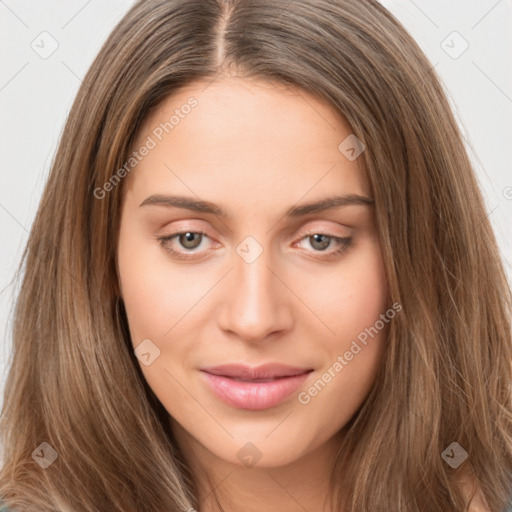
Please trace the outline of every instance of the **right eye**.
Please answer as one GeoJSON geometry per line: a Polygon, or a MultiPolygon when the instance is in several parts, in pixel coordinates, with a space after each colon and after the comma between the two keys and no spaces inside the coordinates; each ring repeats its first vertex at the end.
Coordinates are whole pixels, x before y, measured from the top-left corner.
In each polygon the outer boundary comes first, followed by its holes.
{"type": "Polygon", "coordinates": [[[179,259],[191,259],[196,252],[191,253],[190,251],[197,249],[201,244],[204,238],[204,237],[209,238],[207,234],[201,231],[197,232],[193,231],[181,231],[172,234],[157,238],[161,246],[173,256],[179,259]],[[172,247],[172,242],[176,239],[181,248],[172,247]]]}

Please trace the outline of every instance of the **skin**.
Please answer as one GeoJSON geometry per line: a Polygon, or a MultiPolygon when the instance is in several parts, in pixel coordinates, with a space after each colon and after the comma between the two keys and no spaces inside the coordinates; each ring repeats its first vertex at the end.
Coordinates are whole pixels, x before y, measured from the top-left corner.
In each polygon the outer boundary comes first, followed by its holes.
{"type": "Polygon", "coordinates": [[[161,353],[147,366],[139,363],[147,382],[169,413],[169,425],[185,457],[200,481],[201,512],[218,510],[210,493],[212,481],[225,511],[329,511],[325,500],[332,464],[346,424],[368,396],[384,353],[387,325],[306,405],[299,403],[296,393],[277,406],[260,412],[238,409],[221,402],[208,388],[199,372],[200,367],[229,363],[259,364],[273,362],[314,369],[299,391],[308,390],[350,347],[353,340],[390,308],[386,279],[372,206],[349,205],[296,218],[285,218],[287,208],[336,194],[356,194],[372,198],[361,157],[351,162],[337,147],[352,132],[329,104],[300,91],[267,83],[226,76],[211,83],[194,83],[168,99],[145,120],[135,146],[139,147],[149,134],[192,96],[199,102],[138,164],[124,182],[118,253],[120,289],[126,308],[133,347],[149,338],[161,353]],[[228,212],[230,218],[162,205],[139,205],[152,194],[182,195],[214,203],[228,212]],[[207,237],[193,239],[197,247],[176,236],[166,247],[194,255],[193,259],[177,259],[162,246],[157,238],[187,231],[207,233],[207,237]],[[352,237],[352,243],[344,253],[336,255],[334,238],[324,251],[311,235],[320,231],[334,237],[352,237]],[[249,235],[261,245],[262,253],[250,264],[237,253],[238,245],[249,235]],[[254,466],[245,465],[236,454],[250,441],[262,456],[254,466]]]}

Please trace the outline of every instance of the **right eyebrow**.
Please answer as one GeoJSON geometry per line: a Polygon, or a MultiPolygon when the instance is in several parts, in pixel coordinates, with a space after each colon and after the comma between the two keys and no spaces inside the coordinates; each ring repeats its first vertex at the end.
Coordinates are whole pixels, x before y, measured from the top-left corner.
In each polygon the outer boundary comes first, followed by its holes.
{"type": "Polygon", "coordinates": [[[198,200],[184,196],[172,196],[156,194],[148,197],[139,205],[140,207],[150,205],[173,207],[182,208],[204,213],[209,213],[225,217],[229,217],[221,208],[214,204],[206,201],[198,200]]]}

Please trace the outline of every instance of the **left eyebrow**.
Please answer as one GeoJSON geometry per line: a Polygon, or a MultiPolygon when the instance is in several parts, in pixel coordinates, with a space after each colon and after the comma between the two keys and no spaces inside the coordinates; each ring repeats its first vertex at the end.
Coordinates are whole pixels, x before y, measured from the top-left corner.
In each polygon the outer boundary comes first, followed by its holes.
{"type": "MultiPolygon", "coordinates": [[[[350,205],[357,205],[370,206],[374,204],[374,199],[359,195],[353,194],[334,196],[328,197],[321,200],[302,204],[289,208],[284,215],[287,217],[298,217],[335,208],[339,208],[350,205]]],[[[220,216],[226,218],[230,218],[228,214],[221,208],[213,203],[184,196],[172,196],[156,194],[148,197],[140,204],[140,207],[151,205],[182,208],[203,213],[208,213],[220,216]]]]}
{"type": "Polygon", "coordinates": [[[370,206],[374,204],[374,199],[359,195],[353,194],[347,194],[349,195],[334,196],[328,197],[319,201],[311,202],[293,207],[286,211],[286,216],[291,217],[297,217],[312,213],[319,212],[335,208],[338,208],[350,205],[359,205],[370,206]]]}

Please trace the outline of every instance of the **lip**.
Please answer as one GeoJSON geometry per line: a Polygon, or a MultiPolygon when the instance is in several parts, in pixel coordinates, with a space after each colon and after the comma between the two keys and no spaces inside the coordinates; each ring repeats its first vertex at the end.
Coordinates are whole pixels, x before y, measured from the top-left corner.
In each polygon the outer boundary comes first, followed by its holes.
{"type": "Polygon", "coordinates": [[[275,363],[253,367],[237,364],[224,365],[200,369],[201,373],[210,389],[222,402],[237,408],[251,410],[260,410],[267,409],[277,406],[289,396],[306,380],[313,369],[298,368],[275,363]]]}

